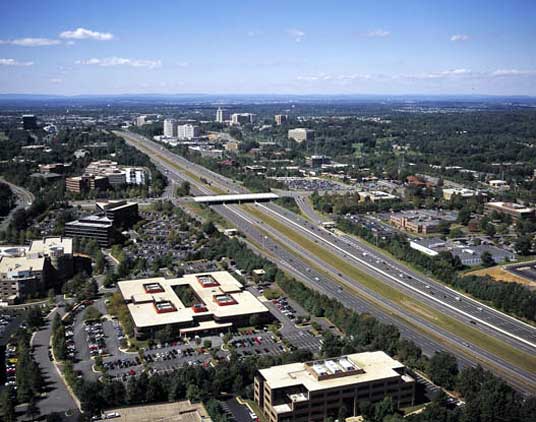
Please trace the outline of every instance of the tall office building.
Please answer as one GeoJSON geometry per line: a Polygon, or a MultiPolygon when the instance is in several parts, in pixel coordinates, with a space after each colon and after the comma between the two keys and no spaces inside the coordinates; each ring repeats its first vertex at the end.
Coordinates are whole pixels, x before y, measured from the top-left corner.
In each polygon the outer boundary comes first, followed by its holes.
{"type": "Polygon", "coordinates": [[[177,121],[174,119],[165,119],[163,125],[163,135],[166,137],[173,138],[177,137],[177,121]]]}
{"type": "Polygon", "coordinates": [[[219,107],[216,112],[216,122],[221,123],[223,123],[228,120],[230,116],[228,111],[224,110],[220,107],[219,107]]]}
{"type": "Polygon", "coordinates": [[[288,117],[287,115],[279,114],[274,116],[275,122],[277,126],[280,126],[284,124],[288,121],[288,117]]]}
{"type": "Polygon", "coordinates": [[[200,136],[200,128],[197,126],[189,124],[184,124],[186,125],[179,125],[177,129],[177,135],[178,139],[183,140],[191,140],[200,136]]]}
{"type": "Polygon", "coordinates": [[[27,114],[22,116],[23,129],[27,130],[32,129],[37,129],[37,119],[35,115],[31,115],[27,114]]]}

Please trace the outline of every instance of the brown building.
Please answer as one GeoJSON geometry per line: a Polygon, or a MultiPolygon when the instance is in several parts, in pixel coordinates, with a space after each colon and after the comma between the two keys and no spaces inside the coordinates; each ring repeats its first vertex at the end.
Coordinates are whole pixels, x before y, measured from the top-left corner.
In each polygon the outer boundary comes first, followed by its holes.
{"type": "Polygon", "coordinates": [[[533,219],[535,216],[535,209],[524,206],[516,203],[506,202],[489,202],[484,205],[484,210],[485,214],[490,214],[495,211],[501,214],[509,215],[517,220],[522,219],[533,219]]]}
{"type": "Polygon", "coordinates": [[[67,191],[75,193],[80,193],[98,189],[102,190],[107,189],[109,185],[107,177],[101,176],[88,175],[79,176],[71,177],[65,179],[65,186],[67,191]]]}
{"type": "Polygon", "coordinates": [[[366,401],[373,403],[383,400],[385,396],[390,396],[398,407],[413,406],[415,395],[415,381],[403,364],[393,359],[381,351],[355,354],[311,362],[282,365],[259,370],[254,382],[254,399],[261,409],[269,422],[322,422],[329,418],[339,418],[341,413],[345,413],[344,417],[359,416],[359,404],[366,401]]]}

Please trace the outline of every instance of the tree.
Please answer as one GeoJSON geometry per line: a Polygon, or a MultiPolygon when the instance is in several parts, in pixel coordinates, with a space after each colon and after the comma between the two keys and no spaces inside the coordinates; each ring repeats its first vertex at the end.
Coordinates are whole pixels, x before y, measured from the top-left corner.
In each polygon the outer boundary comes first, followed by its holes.
{"type": "Polygon", "coordinates": [[[440,353],[435,353],[429,362],[428,369],[428,373],[432,381],[437,384],[446,388],[451,389],[454,387],[458,373],[457,359],[454,356],[446,352],[438,352],[440,353]]]}
{"type": "Polygon", "coordinates": [[[32,396],[29,401],[28,404],[26,412],[27,416],[29,417],[31,421],[34,421],[35,419],[39,414],[39,410],[37,406],[35,397],[32,396]]]}
{"type": "Polygon", "coordinates": [[[0,394],[0,411],[3,416],[3,421],[8,422],[15,422],[16,418],[15,409],[15,400],[12,398],[15,397],[15,393],[12,387],[8,387],[3,389],[0,394]]]}
{"type": "Polygon", "coordinates": [[[525,256],[530,255],[532,244],[530,237],[526,235],[522,235],[516,241],[515,240],[514,247],[517,253],[523,256],[525,256]]]}
{"type": "Polygon", "coordinates": [[[489,251],[485,251],[481,254],[481,258],[482,264],[484,267],[490,267],[495,265],[495,262],[490,252],[489,251]]]}
{"type": "Polygon", "coordinates": [[[186,196],[190,195],[190,191],[191,187],[190,183],[188,181],[184,181],[182,184],[177,187],[176,191],[176,195],[180,197],[186,196]]]}

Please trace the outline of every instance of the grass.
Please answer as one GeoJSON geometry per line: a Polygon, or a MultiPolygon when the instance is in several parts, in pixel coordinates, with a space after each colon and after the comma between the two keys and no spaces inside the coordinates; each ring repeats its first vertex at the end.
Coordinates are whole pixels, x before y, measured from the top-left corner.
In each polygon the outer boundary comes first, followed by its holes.
{"type": "Polygon", "coordinates": [[[261,422],[268,422],[268,420],[266,418],[266,417],[259,406],[252,400],[245,400],[247,403],[255,413],[261,422]]]}
{"type": "MultiPolygon", "coordinates": [[[[277,230],[305,249],[317,256],[322,256],[323,261],[349,277],[393,302],[403,307],[412,313],[416,313],[416,308],[419,316],[464,339],[530,372],[536,372],[536,357],[523,352],[491,336],[484,334],[477,329],[468,326],[428,306],[418,302],[396,289],[387,285],[358,269],[348,262],[308,239],[266,214],[253,207],[248,207],[249,211],[264,222],[277,230]]],[[[439,336],[432,330],[428,330],[429,334],[439,339],[439,336]]],[[[360,296],[364,294],[356,289],[351,289],[360,296]]],[[[290,250],[289,246],[276,239],[284,247],[290,250]]],[[[315,268],[325,274],[325,270],[321,268],[315,268]]],[[[424,328],[411,324],[421,331],[424,328]]],[[[378,306],[385,307],[382,303],[376,302],[378,306]]],[[[370,301],[376,300],[369,297],[365,298],[370,301]]],[[[305,258],[313,266],[317,266],[305,258]]],[[[468,353],[463,348],[459,350],[468,353]]]]}

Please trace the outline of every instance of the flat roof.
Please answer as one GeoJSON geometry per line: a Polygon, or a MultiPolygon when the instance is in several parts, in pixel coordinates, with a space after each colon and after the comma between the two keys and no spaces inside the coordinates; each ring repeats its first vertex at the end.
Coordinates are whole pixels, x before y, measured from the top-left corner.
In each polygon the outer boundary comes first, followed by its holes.
{"type": "MultiPolygon", "coordinates": [[[[276,389],[302,385],[309,391],[317,391],[391,378],[401,377],[400,373],[395,370],[404,368],[403,364],[392,358],[382,351],[373,351],[353,354],[341,357],[319,361],[281,365],[259,370],[271,389],[276,389]],[[325,361],[334,361],[336,366],[342,366],[338,362],[348,361],[348,369],[338,376],[333,377],[320,378],[307,368],[316,365],[326,367],[330,366],[334,368],[332,364],[326,365],[325,361]],[[358,368],[360,371],[355,371],[351,368],[358,368]]],[[[411,377],[405,379],[406,383],[413,381],[411,377]]]]}
{"type": "Polygon", "coordinates": [[[268,312],[268,308],[263,304],[251,293],[243,289],[242,284],[227,271],[187,274],[180,278],[166,279],[162,277],[124,281],[117,283],[124,300],[132,302],[127,305],[136,326],[140,328],[172,324],[181,324],[193,323],[196,316],[208,316],[212,315],[216,318],[222,318],[268,312]],[[191,306],[185,306],[173,289],[178,286],[190,286],[203,305],[204,309],[194,311],[191,306]],[[154,304],[159,302],[167,302],[173,305],[176,311],[157,313],[154,304]],[[152,293],[147,292],[146,285],[156,283],[161,287],[160,292],[152,293]],[[214,285],[203,286],[200,280],[204,276],[211,276],[215,281],[214,285]],[[228,296],[233,299],[232,303],[215,301],[214,297],[222,295],[228,296]]]}
{"type": "Polygon", "coordinates": [[[35,240],[31,242],[31,245],[28,251],[29,254],[40,254],[49,256],[54,254],[55,251],[62,249],[64,254],[73,254],[73,243],[72,238],[62,237],[48,237],[41,240],[35,240]]]}
{"type": "Polygon", "coordinates": [[[217,202],[247,201],[266,200],[274,200],[279,198],[279,195],[270,192],[270,193],[244,194],[227,194],[223,195],[203,196],[195,196],[194,201],[198,203],[217,202]]]}
{"type": "Polygon", "coordinates": [[[25,272],[42,271],[44,267],[45,261],[45,257],[31,258],[26,256],[14,257],[4,256],[0,258],[0,274],[6,274],[14,272],[25,272]]]}
{"type": "Polygon", "coordinates": [[[188,401],[181,401],[178,402],[129,407],[108,410],[103,412],[105,414],[116,413],[120,415],[112,420],[114,421],[121,422],[145,422],[149,421],[184,422],[213,422],[202,403],[192,403],[188,401]]]}

